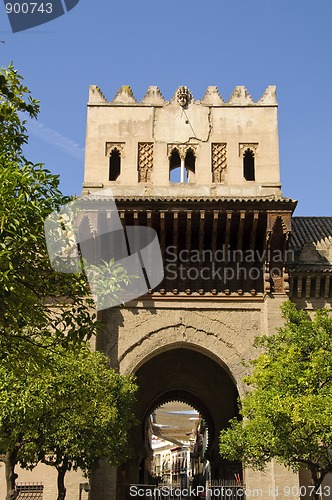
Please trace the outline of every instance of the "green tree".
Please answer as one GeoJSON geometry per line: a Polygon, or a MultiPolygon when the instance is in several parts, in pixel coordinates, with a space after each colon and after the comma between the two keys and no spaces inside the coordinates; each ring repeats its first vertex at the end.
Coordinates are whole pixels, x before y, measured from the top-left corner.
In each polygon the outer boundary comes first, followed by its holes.
{"type": "MultiPolygon", "coordinates": [[[[27,161],[23,153],[23,147],[28,141],[26,122],[21,116],[37,117],[40,105],[31,96],[14,67],[0,68],[0,331],[0,451],[6,464],[7,500],[15,498],[15,466],[18,461],[30,467],[42,459],[57,467],[59,474],[59,498],[64,498],[64,474],[71,468],[81,467],[87,472],[92,469],[100,456],[108,455],[112,461],[120,460],[126,453],[126,431],[133,419],[130,409],[135,387],[131,379],[123,377],[107,368],[107,360],[100,354],[90,353],[84,343],[97,329],[96,315],[90,312],[92,304],[86,278],[83,274],[68,275],[55,272],[50,265],[44,234],[44,222],[48,215],[71,200],[59,191],[59,179],[40,164],[35,165],[27,161]]],[[[115,296],[119,291],[119,281],[125,285],[129,279],[125,271],[117,269],[117,279],[106,277],[115,296]]]]}
{"type": "Polygon", "coordinates": [[[135,422],[132,409],[136,387],[132,376],[122,376],[108,367],[108,359],[101,353],[91,352],[88,345],[84,343],[71,345],[64,348],[58,345],[51,349],[45,349],[27,342],[23,351],[21,343],[11,351],[0,366],[0,452],[5,463],[7,488],[6,500],[15,498],[16,464],[20,463],[23,467],[32,468],[40,461],[55,467],[58,472],[58,500],[65,498],[66,492],[64,481],[65,475],[68,470],[80,468],[88,475],[96,466],[100,458],[108,457],[111,463],[119,463],[128,456],[127,432],[135,422]]]}
{"type": "Polygon", "coordinates": [[[136,385],[132,376],[121,376],[115,371],[107,367],[108,359],[100,353],[90,353],[85,349],[81,349],[71,356],[62,357],[58,360],[60,369],[57,379],[57,383],[66,388],[66,393],[59,394],[52,412],[43,422],[43,434],[38,458],[48,465],[55,467],[58,473],[58,500],[64,500],[66,493],[64,479],[67,471],[80,468],[88,476],[97,466],[100,459],[107,458],[111,464],[118,464],[124,462],[131,452],[127,440],[129,430],[135,423],[133,408],[136,385]]]}
{"type": "MultiPolygon", "coordinates": [[[[18,343],[14,343],[3,358],[0,364],[0,448],[1,458],[5,463],[5,469],[7,489],[6,500],[16,499],[15,484],[16,479],[15,466],[18,461],[19,454],[34,446],[38,436],[38,423],[52,403],[51,389],[52,379],[50,368],[48,364],[48,350],[35,347],[32,343],[25,343],[24,348],[18,343]]],[[[0,344],[4,351],[8,347],[3,345],[5,340],[0,337],[0,344]]]]}
{"type": "Polygon", "coordinates": [[[244,381],[252,387],[241,400],[241,409],[242,421],[233,419],[229,428],[222,431],[220,439],[220,454],[232,460],[239,459],[247,466],[263,470],[270,460],[274,459],[295,471],[304,466],[310,471],[312,480],[311,497],[317,500],[323,492],[321,484],[327,473],[332,471],[332,317],[327,310],[318,310],[312,320],[305,311],[298,311],[293,303],[288,302],[282,307],[283,315],[286,320],[284,327],[280,328],[277,334],[256,339],[256,346],[263,349],[263,353],[256,359],[252,361],[253,371],[244,381]]]}
{"type": "MultiPolygon", "coordinates": [[[[63,480],[66,470],[80,466],[86,472],[94,467],[101,453],[114,461],[125,455],[126,428],[130,426],[132,415],[129,410],[134,390],[132,381],[108,370],[101,354],[88,353],[83,341],[90,338],[97,328],[96,316],[91,310],[92,303],[85,274],[64,274],[55,272],[49,262],[44,233],[44,222],[48,215],[70,201],[59,191],[59,179],[40,164],[35,165],[25,159],[22,148],[29,141],[22,113],[33,118],[38,116],[39,107],[13,66],[0,69],[0,332],[0,451],[6,464],[7,500],[15,497],[15,466],[18,460],[27,465],[40,460],[49,461],[58,469],[61,499],[65,493],[63,480]]],[[[119,293],[119,282],[126,284],[129,279],[125,271],[117,268],[117,279],[110,275],[106,277],[113,294],[119,293]]]]}
{"type": "Polygon", "coordinates": [[[96,326],[95,316],[91,314],[87,283],[84,275],[68,275],[57,273],[50,266],[46,246],[44,232],[44,221],[49,214],[69,201],[68,197],[64,197],[60,192],[58,176],[52,174],[40,164],[35,165],[25,159],[22,148],[28,141],[28,137],[24,121],[21,117],[21,113],[36,117],[39,110],[38,102],[31,97],[29,91],[22,83],[22,78],[11,65],[0,71],[0,304],[0,335],[11,342],[13,338],[23,338],[31,340],[35,336],[42,340],[41,332],[46,337],[59,338],[63,341],[72,338],[80,339],[88,338],[95,332],[96,326]]]}
{"type": "Polygon", "coordinates": [[[11,63],[8,68],[0,68],[0,150],[2,157],[6,156],[10,160],[23,159],[22,146],[28,142],[28,137],[26,133],[25,121],[21,119],[19,112],[25,113],[32,118],[36,118],[39,111],[39,102],[31,97],[29,89],[23,85],[21,77],[14,68],[11,63]]]}

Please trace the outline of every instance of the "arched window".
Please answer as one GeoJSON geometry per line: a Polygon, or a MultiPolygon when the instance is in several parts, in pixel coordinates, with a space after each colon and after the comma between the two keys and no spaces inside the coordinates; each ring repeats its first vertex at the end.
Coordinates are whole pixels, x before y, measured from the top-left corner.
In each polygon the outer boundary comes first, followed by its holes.
{"type": "Polygon", "coordinates": [[[115,181],[119,177],[121,169],[121,155],[120,151],[116,148],[114,148],[111,153],[110,155],[109,162],[109,180],[111,181],[115,181]]]}
{"type": "Polygon", "coordinates": [[[171,153],[169,161],[170,181],[173,182],[180,182],[181,170],[181,161],[180,156],[178,150],[174,148],[171,153]]]}
{"type": "Polygon", "coordinates": [[[185,159],[185,167],[188,173],[188,175],[190,175],[189,172],[191,172],[193,174],[195,174],[195,157],[194,152],[191,148],[187,151],[185,159]]]}
{"type": "MultiPolygon", "coordinates": [[[[179,150],[175,147],[174,147],[169,157],[169,161],[170,179],[171,182],[185,182],[183,183],[193,182],[195,178],[195,163],[196,159],[194,150],[190,147],[186,150],[185,159],[181,161],[179,150]]],[[[183,150],[181,154],[184,154],[183,150]]]]}
{"type": "Polygon", "coordinates": [[[254,181],[255,179],[255,161],[254,152],[250,149],[249,148],[244,152],[243,159],[243,172],[244,178],[248,181],[254,181]]]}

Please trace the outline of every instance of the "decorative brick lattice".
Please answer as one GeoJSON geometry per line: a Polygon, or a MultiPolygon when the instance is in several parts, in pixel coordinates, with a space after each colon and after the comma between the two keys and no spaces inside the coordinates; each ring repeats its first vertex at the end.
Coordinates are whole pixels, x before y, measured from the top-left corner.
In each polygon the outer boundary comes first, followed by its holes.
{"type": "Polygon", "coordinates": [[[146,183],[151,181],[151,174],[153,167],[153,159],[154,161],[153,152],[153,143],[138,143],[138,177],[139,182],[146,182],[146,183]]]}
{"type": "Polygon", "coordinates": [[[224,143],[212,143],[212,182],[217,183],[221,183],[225,181],[225,172],[227,167],[226,144],[224,143]]]}

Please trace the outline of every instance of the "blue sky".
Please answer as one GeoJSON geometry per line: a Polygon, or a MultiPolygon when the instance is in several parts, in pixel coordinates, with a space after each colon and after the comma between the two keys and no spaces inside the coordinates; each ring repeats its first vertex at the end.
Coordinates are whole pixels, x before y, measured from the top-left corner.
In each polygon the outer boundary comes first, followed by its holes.
{"type": "Polygon", "coordinates": [[[331,215],[332,147],[332,71],[331,60],[332,32],[331,28],[332,4],[331,0],[223,0],[154,2],[150,0],[115,2],[107,0],[92,1],[80,0],[79,4],[65,15],[40,27],[12,34],[3,3],[0,4],[0,36],[6,43],[0,45],[0,65],[7,65],[11,60],[23,76],[33,95],[41,101],[41,111],[38,122],[29,124],[30,142],[27,155],[33,162],[44,162],[49,169],[61,175],[61,188],[67,194],[80,194],[83,177],[83,164],[88,86],[96,83],[110,100],[122,84],[130,85],[137,99],[141,99],[149,85],[158,85],[167,100],[171,97],[179,85],[187,85],[197,100],[203,96],[208,85],[217,85],[224,99],[228,99],[236,85],[245,85],[254,99],[258,99],[268,85],[276,84],[279,107],[279,133],[282,180],[284,195],[300,201],[295,215],[331,215]]]}

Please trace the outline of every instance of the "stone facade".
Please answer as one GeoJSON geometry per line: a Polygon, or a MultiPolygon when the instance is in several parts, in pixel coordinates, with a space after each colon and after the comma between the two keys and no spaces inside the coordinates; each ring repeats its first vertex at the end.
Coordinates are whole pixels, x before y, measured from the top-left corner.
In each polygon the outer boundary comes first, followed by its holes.
{"type": "Polygon", "coordinates": [[[184,106],[179,103],[178,90],[170,101],[165,101],[158,87],[150,87],[141,102],[137,102],[129,86],[121,87],[114,99],[109,103],[96,86],[90,86],[88,109],[85,170],[83,193],[91,192],[96,189],[111,187],[115,195],[170,195],[168,158],[169,150],[177,145],[181,154],[184,148],[194,147],[196,160],[195,179],[190,185],[172,186],[172,194],[208,196],[281,196],[280,185],[276,97],[275,87],[269,86],[259,102],[254,102],[244,87],[237,87],[228,102],[223,101],[216,87],[208,87],[205,95],[199,102],[190,94],[184,106]],[[121,144],[121,174],[114,182],[109,179],[109,161],[110,149],[107,144],[121,144]],[[243,176],[243,154],[247,148],[254,150],[256,165],[256,176],[254,181],[247,183],[243,176]],[[149,167],[149,174],[141,174],[141,154],[143,144],[149,145],[154,165],[149,167]]]}

